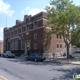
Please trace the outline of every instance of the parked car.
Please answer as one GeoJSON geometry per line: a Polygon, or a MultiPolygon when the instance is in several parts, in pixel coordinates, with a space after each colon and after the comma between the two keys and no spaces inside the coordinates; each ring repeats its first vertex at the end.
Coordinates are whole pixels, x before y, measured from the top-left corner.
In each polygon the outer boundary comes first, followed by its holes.
{"type": "Polygon", "coordinates": [[[77,51],[73,52],[70,56],[70,58],[80,58],[80,51],[77,51]]]}
{"type": "Polygon", "coordinates": [[[30,54],[30,55],[25,57],[25,60],[29,60],[40,61],[44,61],[46,58],[45,57],[38,54],[32,53],[34,54],[30,54]]]}
{"type": "Polygon", "coordinates": [[[13,57],[14,59],[15,55],[16,54],[14,54],[10,51],[5,51],[7,52],[3,53],[3,57],[13,57]]]}

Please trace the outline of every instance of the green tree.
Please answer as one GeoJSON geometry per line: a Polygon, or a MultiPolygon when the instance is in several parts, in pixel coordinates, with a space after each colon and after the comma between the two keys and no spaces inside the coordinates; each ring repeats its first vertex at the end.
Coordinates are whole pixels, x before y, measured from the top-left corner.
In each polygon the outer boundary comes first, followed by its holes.
{"type": "Polygon", "coordinates": [[[75,45],[76,47],[80,47],[80,29],[76,28],[73,30],[72,31],[71,39],[72,41],[72,45],[75,45]],[[77,36],[77,34],[78,34],[78,35],[77,36]],[[77,37],[77,38],[76,39],[76,37],[77,37]]]}
{"type": "Polygon", "coordinates": [[[67,57],[69,61],[69,48],[70,44],[78,39],[80,30],[80,25],[79,27],[80,23],[80,6],[77,6],[73,4],[73,1],[67,0],[51,0],[50,2],[50,6],[46,6],[47,17],[48,21],[48,25],[51,25],[51,31],[49,31],[49,34],[54,34],[54,32],[57,36],[58,35],[62,36],[67,47],[67,57]],[[71,35],[73,35],[75,37],[72,39],[71,39],[71,35]],[[79,29],[76,33],[75,29],[79,29]],[[75,35],[74,35],[72,34],[75,34],[75,35]],[[75,36],[76,35],[76,39],[75,36]]]}

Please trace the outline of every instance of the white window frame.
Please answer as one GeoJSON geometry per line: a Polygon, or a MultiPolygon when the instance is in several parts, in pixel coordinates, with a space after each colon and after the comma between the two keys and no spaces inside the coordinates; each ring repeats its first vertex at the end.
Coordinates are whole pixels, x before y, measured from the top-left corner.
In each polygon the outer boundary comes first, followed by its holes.
{"type": "Polygon", "coordinates": [[[30,31],[29,30],[29,25],[27,25],[26,28],[26,32],[30,31]]]}
{"type": "Polygon", "coordinates": [[[57,42],[56,48],[59,49],[59,44],[57,42]],[[57,46],[58,44],[58,48],[57,46]]]}
{"type": "Polygon", "coordinates": [[[37,34],[34,34],[34,39],[37,39],[37,34]]]}
{"type": "Polygon", "coordinates": [[[37,29],[38,27],[38,21],[35,21],[34,24],[34,29],[37,29]],[[36,25],[36,23],[37,23],[37,24],[36,25]]]}
{"type": "Polygon", "coordinates": [[[60,44],[60,48],[62,48],[62,44],[60,44]]]}
{"type": "Polygon", "coordinates": [[[34,49],[37,49],[37,44],[35,42],[34,47],[34,49]]]}

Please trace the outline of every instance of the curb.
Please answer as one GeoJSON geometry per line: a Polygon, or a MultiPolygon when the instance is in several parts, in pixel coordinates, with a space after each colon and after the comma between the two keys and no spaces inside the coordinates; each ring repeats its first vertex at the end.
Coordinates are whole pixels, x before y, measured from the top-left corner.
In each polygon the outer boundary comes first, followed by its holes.
{"type": "Polygon", "coordinates": [[[67,64],[71,64],[65,61],[45,61],[43,62],[50,63],[56,63],[67,64]]]}
{"type": "Polygon", "coordinates": [[[80,65],[80,61],[79,63],[73,62],[69,63],[75,65],[80,65]]]}
{"type": "Polygon", "coordinates": [[[68,62],[70,63],[63,61],[45,61],[43,62],[50,63],[56,63],[67,64],[78,65],[80,65],[80,61],[79,63],[73,62],[68,62]]]}

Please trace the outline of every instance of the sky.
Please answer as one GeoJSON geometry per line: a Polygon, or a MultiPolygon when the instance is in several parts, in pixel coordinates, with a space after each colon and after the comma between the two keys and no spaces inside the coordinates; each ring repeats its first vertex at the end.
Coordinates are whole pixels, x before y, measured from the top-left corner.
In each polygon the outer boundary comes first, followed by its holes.
{"type": "MultiPolygon", "coordinates": [[[[0,0],[0,40],[3,40],[3,27],[4,29],[7,25],[7,27],[11,27],[15,25],[16,21],[17,19],[18,21],[18,19],[23,21],[24,15],[32,15],[32,16],[42,11],[44,11],[45,6],[49,4],[50,2],[50,0],[0,0]]],[[[73,0],[73,3],[76,5],[80,5],[80,0],[73,0]]]]}

